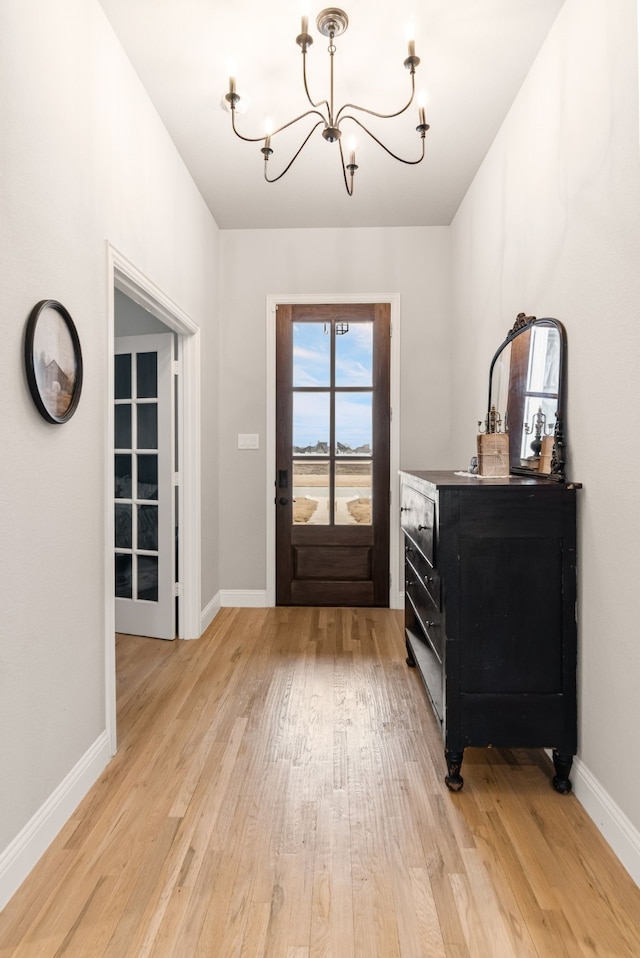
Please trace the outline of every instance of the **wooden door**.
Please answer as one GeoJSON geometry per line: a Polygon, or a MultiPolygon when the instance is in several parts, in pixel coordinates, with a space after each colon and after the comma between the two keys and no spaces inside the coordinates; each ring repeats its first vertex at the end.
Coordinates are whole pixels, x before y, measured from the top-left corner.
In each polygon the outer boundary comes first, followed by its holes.
{"type": "Polygon", "coordinates": [[[173,333],[122,338],[115,339],[115,408],[114,412],[115,482],[115,631],[172,640],[176,635],[174,584],[175,580],[173,454],[173,388],[172,363],[173,333]]]}
{"type": "Polygon", "coordinates": [[[389,606],[389,498],[390,376],[390,309],[388,304],[278,306],[276,326],[276,466],[275,489],[276,529],[276,604],[285,605],[389,606]]]}

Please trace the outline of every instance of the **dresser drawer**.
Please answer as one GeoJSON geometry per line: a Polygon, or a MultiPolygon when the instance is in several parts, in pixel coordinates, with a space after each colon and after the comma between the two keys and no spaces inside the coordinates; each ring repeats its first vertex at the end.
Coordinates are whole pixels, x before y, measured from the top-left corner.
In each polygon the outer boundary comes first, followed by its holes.
{"type": "Polygon", "coordinates": [[[406,535],[411,538],[432,566],[436,563],[435,511],[435,502],[420,492],[412,486],[405,483],[402,488],[401,523],[402,528],[406,535]]]}
{"type": "Polygon", "coordinates": [[[436,610],[441,611],[442,607],[441,602],[441,585],[440,576],[437,570],[433,568],[409,538],[405,537],[405,559],[413,568],[413,578],[420,580],[429,593],[436,610]]]}
{"type": "Polygon", "coordinates": [[[442,664],[444,649],[444,642],[442,626],[442,617],[431,596],[417,574],[413,565],[408,560],[405,565],[405,594],[426,637],[442,664]]]}

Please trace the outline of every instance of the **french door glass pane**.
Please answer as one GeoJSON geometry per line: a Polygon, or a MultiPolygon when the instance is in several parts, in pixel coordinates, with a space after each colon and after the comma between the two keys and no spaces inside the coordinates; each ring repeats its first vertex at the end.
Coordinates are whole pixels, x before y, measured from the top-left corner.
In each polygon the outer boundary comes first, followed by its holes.
{"type": "Polygon", "coordinates": [[[372,392],[341,392],[335,394],[335,422],[336,454],[354,455],[352,454],[371,455],[372,449],[372,392]]]}
{"type": "Polygon", "coordinates": [[[131,358],[131,354],[119,354],[115,356],[114,370],[115,376],[114,390],[115,399],[130,399],[132,395],[131,358]]]}
{"type": "Polygon", "coordinates": [[[115,454],[115,498],[120,499],[132,499],[132,458],[131,454],[115,454]]]}
{"type": "Polygon", "coordinates": [[[137,545],[138,549],[148,551],[158,551],[158,506],[141,505],[137,507],[138,523],[137,534],[138,532],[138,540],[137,545]]]}
{"type": "Polygon", "coordinates": [[[115,553],[115,596],[121,598],[132,598],[132,556],[129,554],[121,554],[115,553]]]}
{"type": "Polygon", "coordinates": [[[361,323],[350,323],[347,331],[343,334],[335,336],[335,385],[339,387],[349,386],[372,387],[373,361],[373,322],[363,322],[361,323]]]}
{"type": "Polygon", "coordinates": [[[294,392],[293,397],[293,451],[295,455],[325,455],[329,453],[330,431],[330,392],[294,392]]]}
{"type": "Polygon", "coordinates": [[[115,503],[115,544],[116,548],[132,549],[132,504],[115,503]]]}
{"type": "Polygon", "coordinates": [[[370,525],[372,521],[372,460],[361,462],[336,462],[335,467],[335,523],[351,525],[370,525]]]}
{"type": "Polygon", "coordinates": [[[137,458],[138,473],[137,490],[137,498],[145,500],[158,500],[158,456],[155,454],[140,454],[137,458]]]}
{"type": "Polygon", "coordinates": [[[157,404],[153,403],[137,404],[137,449],[157,449],[158,443],[157,404]]]}
{"type": "Polygon", "coordinates": [[[307,462],[293,461],[293,524],[325,525],[329,523],[329,511],[328,507],[330,491],[329,483],[330,477],[330,467],[329,462],[307,462]]]}
{"type": "Polygon", "coordinates": [[[115,448],[130,449],[132,445],[132,419],[131,412],[132,408],[130,404],[119,404],[115,406],[114,415],[114,438],[115,448]]]}
{"type": "Polygon", "coordinates": [[[330,357],[331,337],[325,333],[325,323],[293,323],[293,387],[330,386],[330,357]]]}
{"type": "Polygon", "coordinates": [[[158,601],[158,557],[138,556],[137,559],[138,583],[138,599],[143,599],[149,601],[158,601]]]}
{"type": "Polygon", "coordinates": [[[147,352],[145,353],[138,353],[136,359],[137,367],[137,398],[157,398],[157,352],[147,352]]]}

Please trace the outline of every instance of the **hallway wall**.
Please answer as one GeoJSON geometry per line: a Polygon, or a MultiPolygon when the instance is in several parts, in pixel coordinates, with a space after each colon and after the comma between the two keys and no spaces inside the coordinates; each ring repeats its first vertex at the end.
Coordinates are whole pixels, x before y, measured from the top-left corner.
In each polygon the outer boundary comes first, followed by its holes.
{"type": "MultiPolygon", "coordinates": [[[[5,889],[4,878],[27,839],[20,831],[51,796],[81,761],[87,761],[75,786],[81,793],[105,762],[105,581],[110,575],[111,557],[105,554],[106,386],[108,354],[107,239],[202,327],[203,364],[212,369],[217,363],[216,294],[217,228],[96,0],[5,0],[0,11],[0,322],[2,326],[0,424],[4,454],[1,485],[2,508],[0,678],[0,901],[5,889]],[[36,301],[57,298],[67,307],[77,326],[84,358],[84,386],[78,410],[67,425],[51,425],[40,417],[30,397],[23,368],[23,336],[27,318],[36,301]]],[[[217,591],[217,384],[213,377],[203,384],[203,592],[217,591]]]]}
{"type": "MultiPolygon", "coordinates": [[[[445,467],[449,462],[448,381],[449,245],[448,228],[422,228],[267,230],[225,230],[220,233],[220,333],[221,365],[220,478],[221,511],[220,528],[220,575],[223,589],[265,590],[266,586],[265,497],[265,481],[266,298],[269,293],[334,294],[400,294],[400,328],[401,400],[400,462],[403,468],[420,467],[428,454],[445,467]],[[237,433],[258,433],[262,440],[259,452],[237,451],[237,433]],[[238,501],[244,505],[240,511],[229,506],[238,501]]],[[[338,202],[349,202],[338,192],[338,202]]]]}
{"type": "Polygon", "coordinates": [[[640,766],[637,761],[638,689],[640,682],[640,645],[637,634],[637,579],[640,532],[637,485],[640,463],[637,392],[640,375],[640,269],[640,161],[638,139],[638,50],[635,0],[566,0],[565,5],[499,134],[455,218],[452,228],[452,314],[451,417],[453,454],[463,460],[473,449],[476,423],[486,404],[486,378],[491,357],[519,312],[561,319],[568,334],[568,477],[585,485],[579,496],[579,758],[576,791],[599,823],[608,816],[605,835],[627,851],[626,864],[640,881],[640,766]]]}

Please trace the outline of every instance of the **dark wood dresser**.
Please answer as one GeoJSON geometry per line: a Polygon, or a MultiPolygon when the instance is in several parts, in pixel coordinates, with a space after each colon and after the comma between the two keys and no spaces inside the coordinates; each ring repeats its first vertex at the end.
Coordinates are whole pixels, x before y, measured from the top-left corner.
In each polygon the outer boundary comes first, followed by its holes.
{"type": "Polygon", "coordinates": [[[560,792],[570,792],[569,774],[577,743],[576,674],[576,486],[546,479],[514,477],[487,480],[448,472],[401,472],[401,522],[405,546],[405,617],[408,664],[419,669],[441,728],[448,770],[445,782],[452,791],[462,788],[461,767],[465,746],[551,747],[555,768],[554,787],[560,792]]]}

